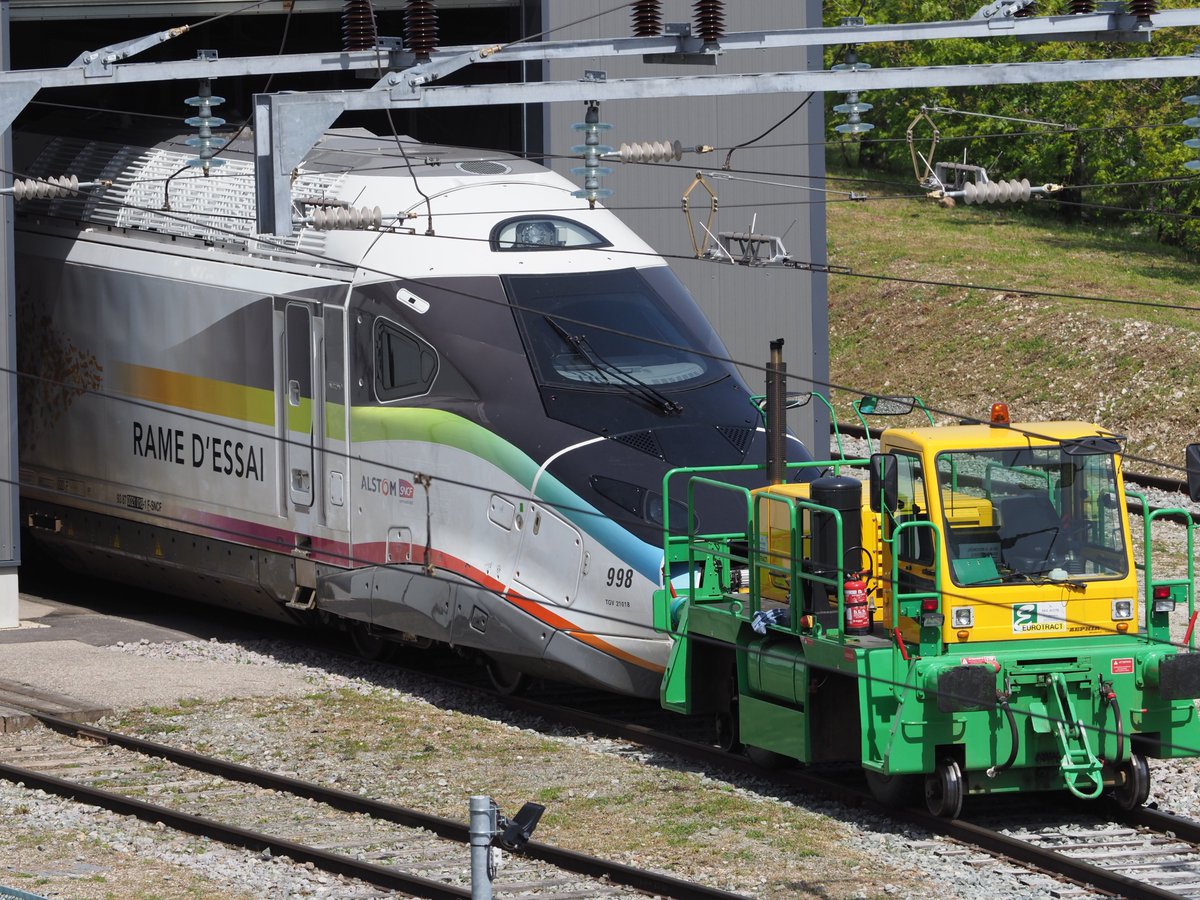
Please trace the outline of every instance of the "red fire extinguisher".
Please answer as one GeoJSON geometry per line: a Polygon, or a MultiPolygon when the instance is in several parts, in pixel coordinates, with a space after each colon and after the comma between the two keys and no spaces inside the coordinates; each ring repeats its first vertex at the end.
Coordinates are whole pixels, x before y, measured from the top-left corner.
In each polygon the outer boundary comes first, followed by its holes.
{"type": "Polygon", "coordinates": [[[847,573],[847,580],[844,584],[845,633],[849,635],[861,635],[870,633],[871,621],[871,614],[866,583],[863,579],[863,573],[847,573]]]}

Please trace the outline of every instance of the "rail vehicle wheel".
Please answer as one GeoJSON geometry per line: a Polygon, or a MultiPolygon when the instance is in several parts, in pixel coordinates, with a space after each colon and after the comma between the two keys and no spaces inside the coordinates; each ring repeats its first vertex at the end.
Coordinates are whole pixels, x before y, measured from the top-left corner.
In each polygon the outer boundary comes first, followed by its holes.
{"type": "Polygon", "coordinates": [[[1111,797],[1121,810],[1130,811],[1143,805],[1149,797],[1150,777],[1148,765],[1145,758],[1137,754],[1131,754],[1129,759],[1117,766],[1118,782],[1111,790],[1111,797]]]}
{"type": "Polygon", "coordinates": [[[529,686],[531,681],[530,677],[525,673],[508,664],[489,657],[485,665],[490,682],[498,693],[508,696],[515,696],[525,693],[529,686]]]}
{"type": "Polygon", "coordinates": [[[741,749],[739,721],[738,696],[736,677],[731,666],[724,678],[719,679],[715,687],[717,693],[713,740],[717,748],[725,752],[736,753],[741,749]]]}
{"type": "Polygon", "coordinates": [[[395,647],[392,642],[371,631],[370,627],[367,623],[356,621],[348,624],[347,631],[352,647],[359,656],[370,661],[385,661],[392,657],[395,647]]]}
{"type": "Polygon", "coordinates": [[[911,775],[887,775],[869,770],[863,770],[869,789],[876,800],[885,805],[893,807],[905,807],[918,802],[920,783],[919,777],[911,775]]]}
{"type": "Polygon", "coordinates": [[[965,790],[964,780],[961,769],[957,761],[947,757],[939,763],[934,771],[926,776],[925,785],[925,798],[927,808],[931,815],[953,819],[959,816],[962,808],[965,790]]]}
{"type": "Polygon", "coordinates": [[[736,706],[732,710],[728,709],[718,711],[715,715],[713,720],[714,734],[713,740],[717,748],[726,752],[735,752],[740,748],[739,731],[737,724],[737,715],[736,706]]]}

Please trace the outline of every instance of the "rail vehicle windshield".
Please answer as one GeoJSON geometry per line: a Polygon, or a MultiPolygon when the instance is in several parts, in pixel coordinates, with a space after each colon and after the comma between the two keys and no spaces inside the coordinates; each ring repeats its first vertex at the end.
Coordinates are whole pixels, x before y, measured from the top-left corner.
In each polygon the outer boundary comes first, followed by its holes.
{"type": "Polygon", "coordinates": [[[1100,452],[1080,441],[1053,447],[944,452],[937,456],[936,470],[951,577],[958,586],[975,586],[1010,583],[1017,581],[1055,582],[1124,577],[1128,571],[1123,519],[1112,452],[1100,452]]]}
{"type": "Polygon", "coordinates": [[[536,374],[542,385],[637,394],[667,412],[675,411],[667,393],[700,386],[731,374],[729,367],[714,360],[727,354],[679,280],[665,267],[565,274],[505,276],[504,282],[519,321],[522,337],[536,374]]]}

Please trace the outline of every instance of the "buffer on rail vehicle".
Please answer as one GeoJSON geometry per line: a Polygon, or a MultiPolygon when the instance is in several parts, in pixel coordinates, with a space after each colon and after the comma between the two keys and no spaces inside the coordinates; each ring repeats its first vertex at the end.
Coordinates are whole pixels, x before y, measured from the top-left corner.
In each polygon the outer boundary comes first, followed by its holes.
{"type": "MultiPolygon", "coordinates": [[[[1155,522],[1176,511],[1142,507],[1141,521],[1128,519],[1119,434],[1079,421],[1012,423],[1006,405],[996,404],[987,420],[939,426],[917,398],[865,397],[853,404],[858,416],[923,413],[924,423],[886,428],[868,458],[789,463],[783,460],[782,350],[773,343],[765,409],[771,454],[758,490],[730,486],[717,468],[676,469],[664,478],[664,496],[688,506],[687,520],[664,523],[664,584],[655,594],[655,626],[672,637],[673,650],[660,693],[664,708],[715,719],[718,742],[766,763],[859,764],[878,799],[903,804],[923,796],[933,814],[957,817],[966,796],[1061,790],[1089,800],[1106,794],[1127,810],[1145,802],[1149,791],[1148,759],[1200,755],[1200,654],[1195,653],[1194,525],[1188,528],[1186,572],[1170,574],[1150,552],[1155,522]],[[733,492],[745,506],[744,530],[709,534],[693,512],[698,499],[714,491],[733,492]],[[811,482],[787,480],[804,466],[817,470],[811,482]],[[1135,554],[1132,528],[1139,528],[1142,550],[1135,554]]],[[[1189,450],[1192,496],[1200,496],[1199,445],[1189,450]]]]}

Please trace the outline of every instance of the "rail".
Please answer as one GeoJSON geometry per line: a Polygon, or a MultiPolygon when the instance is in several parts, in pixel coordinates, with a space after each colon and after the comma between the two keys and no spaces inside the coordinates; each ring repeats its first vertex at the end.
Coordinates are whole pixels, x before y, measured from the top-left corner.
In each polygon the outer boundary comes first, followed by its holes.
{"type": "MultiPolygon", "coordinates": [[[[54,794],[78,800],[236,846],[287,856],[301,863],[310,862],[322,871],[344,875],[381,887],[430,898],[471,898],[469,890],[274,836],[229,825],[23,768],[0,763],[0,777],[54,794]]],[[[425,829],[444,839],[469,844],[469,826],[459,822],[330,787],[128,735],[31,711],[35,718],[52,730],[166,760],[190,769],[308,799],[345,811],[408,827],[425,829]]],[[[641,892],[682,900],[746,900],[740,895],[531,840],[520,850],[521,855],[576,874],[606,880],[641,892]]]]}

